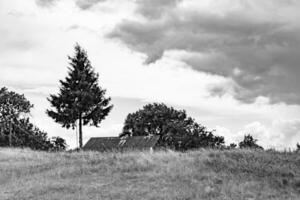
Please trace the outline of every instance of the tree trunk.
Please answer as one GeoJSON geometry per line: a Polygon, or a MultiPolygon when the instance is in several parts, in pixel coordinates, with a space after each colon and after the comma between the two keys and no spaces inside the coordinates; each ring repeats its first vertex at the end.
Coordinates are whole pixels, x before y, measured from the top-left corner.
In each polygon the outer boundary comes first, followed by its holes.
{"type": "Polygon", "coordinates": [[[11,148],[12,144],[12,123],[10,120],[9,125],[9,145],[11,148]]]}
{"type": "Polygon", "coordinates": [[[80,113],[79,118],[79,149],[83,148],[82,147],[82,116],[80,113]]]}

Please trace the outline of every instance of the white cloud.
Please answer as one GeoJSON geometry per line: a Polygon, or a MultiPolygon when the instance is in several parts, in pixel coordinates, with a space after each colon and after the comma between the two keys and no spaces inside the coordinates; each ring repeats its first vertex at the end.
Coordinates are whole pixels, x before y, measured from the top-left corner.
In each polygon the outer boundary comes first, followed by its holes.
{"type": "Polygon", "coordinates": [[[272,133],[272,135],[270,135],[270,131],[266,126],[259,122],[254,122],[245,126],[243,130],[238,132],[237,136],[235,137],[240,141],[242,141],[244,136],[249,134],[253,136],[254,138],[258,140],[258,144],[263,146],[265,147],[270,145],[270,142],[272,145],[272,137],[276,138],[277,137],[275,133],[272,133]]]}
{"type": "Polygon", "coordinates": [[[225,139],[225,144],[228,145],[232,143],[236,143],[237,144],[238,142],[235,137],[235,135],[231,132],[232,131],[224,127],[220,126],[217,125],[215,129],[213,130],[215,130],[215,134],[219,136],[223,136],[225,139]]]}
{"type": "Polygon", "coordinates": [[[300,119],[291,119],[289,120],[275,120],[269,125],[263,124],[257,121],[246,125],[241,130],[236,133],[231,132],[230,130],[225,128],[226,127],[217,126],[216,129],[217,134],[225,136],[226,142],[228,144],[232,142],[237,144],[243,140],[244,136],[249,134],[259,141],[257,143],[265,148],[275,148],[283,150],[284,149],[290,149],[288,148],[294,149],[296,148],[296,144],[300,142],[300,119]]]}

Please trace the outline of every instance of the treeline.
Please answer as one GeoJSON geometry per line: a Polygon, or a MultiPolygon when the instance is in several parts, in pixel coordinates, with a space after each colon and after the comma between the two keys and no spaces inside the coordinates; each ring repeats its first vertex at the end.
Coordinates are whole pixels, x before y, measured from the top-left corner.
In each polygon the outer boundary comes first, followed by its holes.
{"type": "Polygon", "coordinates": [[[204,148],[227,149],[241,148],[245,148],[264,149],[257,144],[257,140],[253,138],[250,134],[244,136],[244,138],[238,145],[233,143],[227,146],[225,144],[225,140],[223,136],[214,135],[214,131],[210,131],[204,126],[198,123],[192,118],[188,117],[185,110],[177,110],[162,103],[155,103],[146,105],[141,109],[136,112],[128,114],[120,137],[143,136],[147,136],[156,135],[160,136],[159,146],[171,149],[183,151],[193,149],[204,148]]]}
{"type": "MultiPolygon", "coordinates": [[[[60,80],[60,86],[58,94],[51,94],[48,100],[52,108],[46,111],[47,115],[66,129],[78,127],[79,131],[79,148],[82,148],[82,126],[88,125],[97,127],[106,117],[112,109],[111,98],[105,96],[106,90],[97,85],[99,76],[92,67],[87,55],[86,51],[77,44],[75,46],[75,55],[72,57],[68,57],[69,61],[68,74],[65,80],[60,80]]],[[[245,148],[264,149],[256,143],[258,141],[249,134],[245,135],[243,140],[237,144],[231,144],[226,147],[224,137],[216,135],[204,126],[198,123],[192,118],[187,115],[185,110],[177,110],[162,103],[152,103],[133,113],[128,114],[125,120],[123,129],[119,136],[123,137],[160,135],[159,146],[165,148],[183,151],[200,148],[213,148],[224,149],[245,148]]],[[[28,116],[33,106],[24,96],[8,90],[4,87],[0,91],[0,146],[6,146],[29,147],[33,149],[46,150],[53,150],[57,151],[66,149],[66,143],[64,139],[60,137],[48,138],[46,133],[35,126],[31,123],[28,116]],[[11,132],[13,132],[13,139],[11,132]]],[[[300,145],[297,145],[299,151],[300,145]]]]}
{"type": "MultiPolygon", "coordinates": [[[[125,120],[122,132],[119,137],[146,136],[156,135],[160,136],[158,145],[165,148],[183,151],[200,148],[234,149],[238,146],[235,144],[225,145],[225,140],[223,136],[214,135],[214,131],[210,131],[204,126],[198,123],[192,118],[187,115],[185,110],[177,110],[162,103],[146,104],[142,109],[128,115],[125,120]]],[[[65,140],[59,136],[50,138],[48,137],[46,132],[41,130],[30,122],[30,118],[28,116],[33,105],[22,95],[9,90],[5,87],[0,89],[0,146],[27,147],[37,150],[56,151],[65,150],[67,146],[65,140]]],[[[239,148],[250,148],[263,149],[257,144],[257,140],[250,135],[245,135],[245,139],[238,144],[239,148]]]]}
{"type": "Polygon", "coordinates": [[[58,151],[65,150],[67,146],[66,145],[66,141],[60,137],[56,137],[48,138],[47,133],[41,130],[30,122],[30,118],[29,117],[30,111],[33,106],[24,96],[9,90],[4,87],[0,89],[0,146],[21,147],[27,147],[35,150],[58,151]]]}

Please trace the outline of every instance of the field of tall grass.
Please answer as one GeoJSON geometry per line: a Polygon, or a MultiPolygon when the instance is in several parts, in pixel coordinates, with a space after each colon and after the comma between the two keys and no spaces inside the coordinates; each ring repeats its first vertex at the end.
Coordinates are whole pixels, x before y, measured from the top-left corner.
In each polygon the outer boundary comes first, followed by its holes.
{"type": "Polygon", "coordinates": [[[26,149],[16,149],[0,148],[0,200],[32,200],[57,199],[61,200],[72,199],[149,199],[158,200],[162,199],[183,200],[197,199],[236,200],[253,200],[257,199],[268,200],[300,199],[300,154],[243,150],[220,151],[214,150],[202,150],[183,153],[170,151],[166,152],[162,151],[153,153],[147,152],[103,153],[96,152],[50,153],[33,151],[26,149]]]}

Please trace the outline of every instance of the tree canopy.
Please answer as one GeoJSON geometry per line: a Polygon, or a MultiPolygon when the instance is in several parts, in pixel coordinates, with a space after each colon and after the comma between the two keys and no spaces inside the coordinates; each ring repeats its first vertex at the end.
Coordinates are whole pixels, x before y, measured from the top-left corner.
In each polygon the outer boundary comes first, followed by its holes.
{"type": "Polygon", "coordinates": [[[86,51],[76,44],[75,49],[75,55],[72,57],[69,56],[70,64],[68,75],[64,81],[60,80],[61,87],[57,95],[52,94],[48,99],[53,110],[50,109],[45,112],[58,123],[67,128],[75,128],[78,120],[79,128],[79,146],[82,147],[82,125],[89,125],[98,126],[101,122],[106,117],[113,107],[110,103],[111,99],[105,97],[106,90],[101,88],[98,84],[98,79],[99,75],[95,73],[88,58],[86,51]]]}
{"type": "Polygon", "coordinates": [[[25,97],[25,96],[12,91],[7,91],[9,90],[5,87],[4,87],[0,89],[0,121],[17,119],[22,115],[29,114],[30,110],[33,106],[25,97]]]}
{"type": "Polygon", "coordinates": [[[58,136],[56,137],[52,137],[50,140],[50,146],[53,151],[61,151],[65,150],[67,146],[66,141],[62,138],[58,136]]]}
{"type": "Polygon", "coordinates": [[[249,135],[251,134],[246,134],[248,135],[245,135],[243,141],[240,142],[239,145],[240,148],[248,148],[259,149],[263,149],[263,147],[259,146],[257,143],[257,139],[254,139],[253,136],[249,135]]]}
{"type": "MultiPolygon", "coordinates": [[[[40,150],[53,150],[56,146],[55,142],[51,141],[47,138],[47,132],[42,131],[31,123],[29,118],[30,110],[33,106],[25,97],[25,96],[12,91],[8,91],[6,87],[0,89],[0,146],[26,147],[33,149],[40,150]]],[[[64,148],[61,147],[60,149],[65,149],[66,145],[65,140],[62,138],[60,139],[64,141],[64,148]]]]}
{"type": "Polygon", "coordinates": [[[298,142],[296,145],[296,151],[299,152],[300,152],[300,144],[298,142]]]}
{"type": "Polygon", "coordinates": [[[172,148],[179,150],[185,150],[194,148],[205,147],[221,147],[224,143],[224,138],[219,136],[214,136],[212,131],[208,131],[205,127],[195,122],[195,120],[190,117],[188,117],[185,110],[177,110],[172,107],[169,107],[162,103],[155,103],[151,104],[147,104],[141,109],[133,113],[128,114],[124,124],[123,130],[119,137],[130,136],[137,136],[160,135],[159,145],[172,148]]]}

